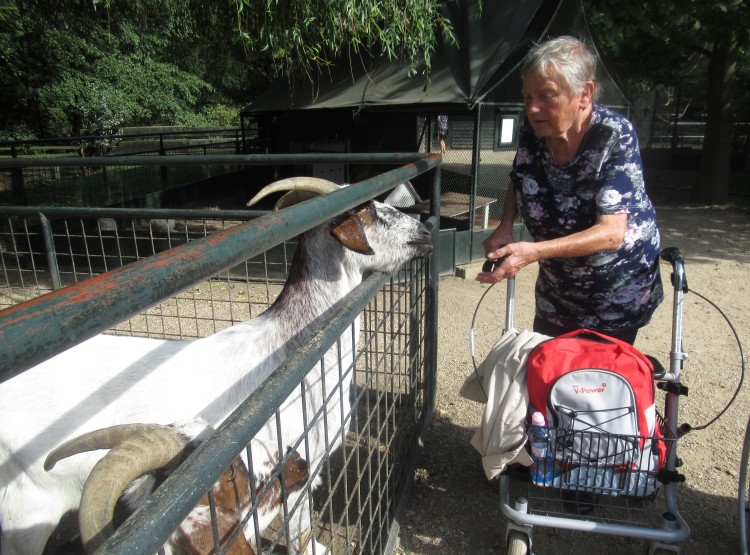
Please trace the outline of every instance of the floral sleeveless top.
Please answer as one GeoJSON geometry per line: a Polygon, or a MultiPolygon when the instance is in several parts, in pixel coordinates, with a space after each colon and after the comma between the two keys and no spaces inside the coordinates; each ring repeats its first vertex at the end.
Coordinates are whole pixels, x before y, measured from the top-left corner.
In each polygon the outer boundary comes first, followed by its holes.
{"type": "Polygon", "coordinates": [[[543,139],[536,137],[527,119],[519,130],[519,145],[511,173],[522,219],[535,241],[559,238],[592,227],[597,215],[628,214],[625,239],[618,249],[580,257],[540,260],[536,289],[536,315],[557,326],[572,328],[583,327],[605,332],[625,330],[645,326],[663,297],[659,265],[660,238],[654,208],[645,190],[638,139],[631,123],[625,117],[595,104],[592,118],[576,157],[569,163],[559,167],[554,164],[543,139]]]}

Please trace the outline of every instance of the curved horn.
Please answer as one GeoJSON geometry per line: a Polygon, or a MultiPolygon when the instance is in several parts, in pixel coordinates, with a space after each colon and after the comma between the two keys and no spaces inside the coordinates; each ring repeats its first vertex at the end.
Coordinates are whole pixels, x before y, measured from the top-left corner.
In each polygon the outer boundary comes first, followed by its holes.
{"type": "Polygon", "coordinates": [[[79,523],[82,542],[86,552],[92,553],[114,532],[113,517],[115,506],[118,499],[128,484],[141,475],[156,469],[173,466],[179,461],[184,449],[189,442],[187,438],[172,428],[155,425],[148,430],[129,437],[116,445],[94,466],[84,486],[79,511],[79,523]]]}
{"type": "Polygon", "coordinates": [[[110,449],[125,439],[139,433],[163,426],[151,424],[139,424],[134,423],[113,426],[83,434],[60,445],[47,456],[44,463],[44,470],[49,471],[61,460],[80,453],[101,449],[110,449]]]}
{"type": "Polygon", "coordinates": [[[253,205],[263,198],[271,194],[282,191],[287,191],[298,192],[303,191],[308,194],[301,198],[294,198],[297,196],[285,195],[280,199],[275,208],[277,210],[284,206],[288,206],[315,196],[325,194],[339,189],[338,185],[330,181],[320,178],[300,176],[288,178],[272,183],[266,186],[251,199],[247,204],[248,207],[253,205]],[[283,203],[281,199],[286,199],[283,203]]]}

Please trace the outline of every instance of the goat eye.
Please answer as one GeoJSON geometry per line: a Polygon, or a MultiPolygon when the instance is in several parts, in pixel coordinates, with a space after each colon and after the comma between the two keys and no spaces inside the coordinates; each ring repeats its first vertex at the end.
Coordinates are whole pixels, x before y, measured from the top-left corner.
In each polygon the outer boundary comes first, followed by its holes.
{"type": "Polygon", "coordinates": [[[329,228],[332,228],[338,226],[340,223],[341,222],[337,219],[332,219],[329,223],[329,228]]]}

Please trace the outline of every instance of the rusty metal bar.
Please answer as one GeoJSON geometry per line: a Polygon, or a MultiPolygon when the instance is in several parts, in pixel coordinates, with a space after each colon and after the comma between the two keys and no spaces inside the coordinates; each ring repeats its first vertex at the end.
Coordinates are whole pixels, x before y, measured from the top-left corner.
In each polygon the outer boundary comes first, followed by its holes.
{"type": "MultiPolygon", "coordinates": [[[[268,165],[279,164],[288,165],[318,163],[338,163],[351,164],[366,163],[389,164],[408,164],[431,160],[435,166],[439,162],[433,159],[440,156],[414,153],[384,153],[362,154],[318,153],[306,154],[264,154],[190,155],[168,156],[168,165],[173,166],[206,165],[216,164],[227,165],[268,165]]],[[[0,159],[0,169],[9,168],[40,167],[76,167],[84,164],[89,167],[126,166],[162,166],[166,164],[165,157],[151,156],[104,156],[106,157],[66,158],[14,158],[0,159]]]]}
{"type": "MultiPolygon", "coordinates": [[[[305,202],[216,233],[204,239],[195,241],[4,310],[0,312],[0,381],[5,381],[44,360],[107,329],[114,323],[127,319],[196,283],[260,253],[275,245],[285,241],[343,211],[354,207],[382,193],[439,165],[440,155],[416,156],[418,160],[341,190],[305,202]]],[[[289,157],[265,156],[271,158],[289,163],[289,157]]],[[[246,157],[228,156],[235,161],[246,157]]],[[[164,162],[157,158],[155,166],[164,162]]],[[[310,155],[319,161],[320,155],[310,155]]]]}

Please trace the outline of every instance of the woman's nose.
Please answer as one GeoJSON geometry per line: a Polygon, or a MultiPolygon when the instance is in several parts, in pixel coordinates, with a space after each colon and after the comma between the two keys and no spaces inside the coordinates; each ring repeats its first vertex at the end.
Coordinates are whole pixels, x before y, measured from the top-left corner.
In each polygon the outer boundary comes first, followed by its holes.
{"type": "Polygon", "coordinates": [[[526,104],[526,109],[527,113],[538,113],[541,109],[540,103],[537,101],[531,100],[533,101],[528,101],[526,104]]]}

